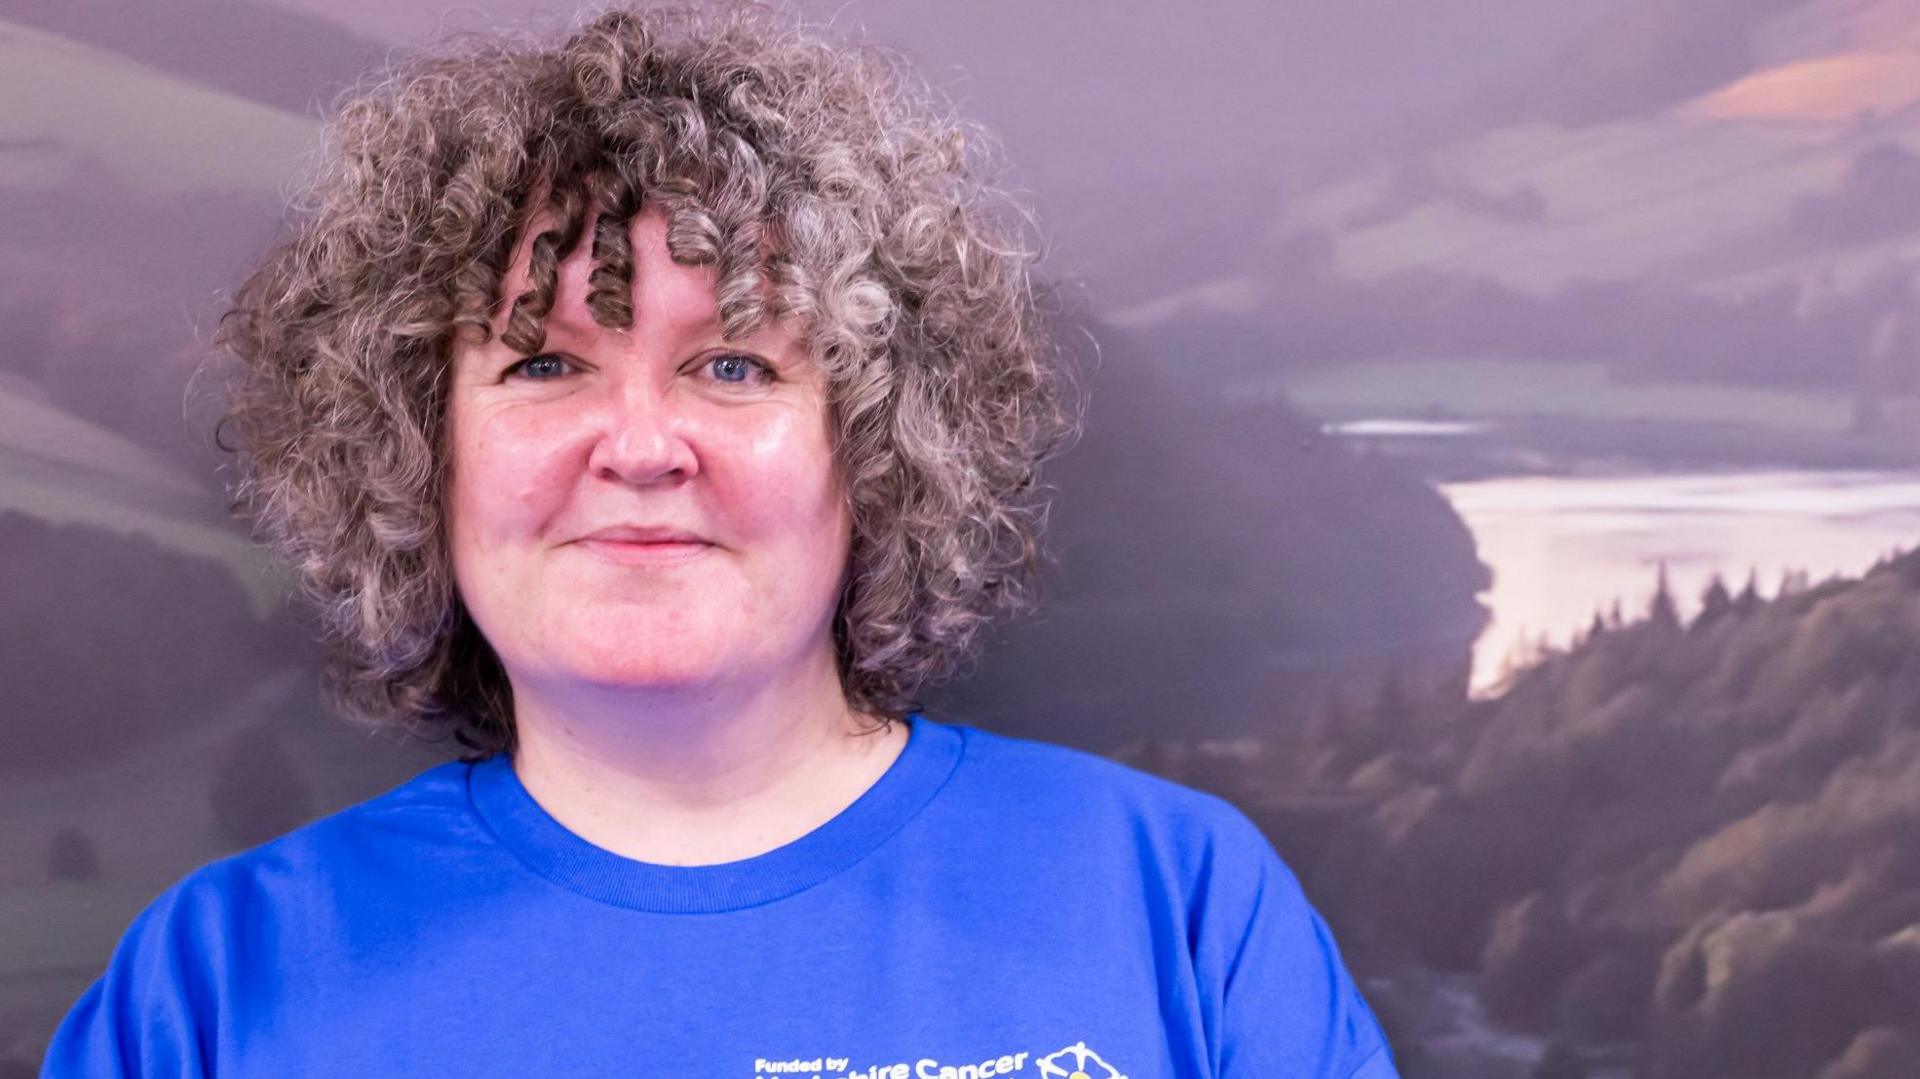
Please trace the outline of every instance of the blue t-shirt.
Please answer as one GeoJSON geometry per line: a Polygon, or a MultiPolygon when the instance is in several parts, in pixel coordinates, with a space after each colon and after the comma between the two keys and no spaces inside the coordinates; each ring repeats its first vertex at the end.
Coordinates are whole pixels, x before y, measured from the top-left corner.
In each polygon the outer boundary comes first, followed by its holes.
{"type": "Polygon", "coordinates": [[[1394,1079],[1393,1056],[1323,922],[1263,834],[1228,802],[1084,752],[912,716],[908,745],[880,779],[841,814],[795,841],[747,860],[690,868],[635,862],[571,834],[528,795],[505,756],[433,767],[392,791],[187,875],[142,912],[54,1035],[43,1076],[634,1076],[700,1079],[1189,1079],[1394,1079]]]}

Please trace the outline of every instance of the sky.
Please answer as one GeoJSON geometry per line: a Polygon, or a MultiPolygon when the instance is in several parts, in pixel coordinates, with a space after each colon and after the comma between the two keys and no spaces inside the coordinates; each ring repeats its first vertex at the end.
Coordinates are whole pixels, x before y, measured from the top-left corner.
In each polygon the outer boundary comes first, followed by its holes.
{"type": "MultiPolygon", "coordinates": [[[[1036,3],[1014,0],[807,3],[795,5],[809,15],[905,53],[963,112],[1001,134],[1018,178],[1048,192],[1107,176],[1170,183],[1218,180],[1224,170],[1268,174],[1341,147],[1382,145],[1419,126],[1413,118],[1447,108],[1479,89],[1524,75],[1592,18],[1593,5],[1543,4],[1528,0],[1477,0],[1440,7],[1418,0],[1356,0],[1342,4],[1223,0],[1182,9],[1135,3],[1036,3]]],[[[328,16],[370,36],[405,45],[440,31],[512,25],[557,28],[568,23],[576,5],[522,0],[462,4],[438,15],[439,5],[343,0],[283,0],[287,5],[328,16]]]]}

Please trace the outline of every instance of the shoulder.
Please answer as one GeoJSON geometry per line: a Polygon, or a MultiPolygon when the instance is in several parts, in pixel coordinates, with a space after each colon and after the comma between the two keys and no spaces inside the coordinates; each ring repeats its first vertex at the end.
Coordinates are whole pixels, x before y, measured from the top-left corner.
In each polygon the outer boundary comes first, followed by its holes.
{"type": "Polygon", "coordinates": [[[131,922],[112,958],[112,965],[165,963],[197,955],[211,960],[244,943],[249,935],[277,922],[276,912],[292,907],[315,907],[330,894],[363,893],[372,876],[415,871],[434,846],[460,841],[461,832],[475,828],[465,808],[467,765],[451,761],[426,769],[395,788],[324,816],[269,841],[201,865],[158,894],[131,922]]]}
{"type": "Polygon", "coordinates": [[[1021,826],[1045,831],[1053,827],[1081,842],[1098,844],[1104,835],[1193,883],[1227,876],[1252,887],[1256,877],[1274,873],[1277,887],[1299,887],[1264,832],[1238,807],[1226,799],[1083,750],[959,725],[965,738],[965,772],[978,797],[1022,815],[1021,826]]]}
{"type": "Polygon", "coordinates": [[[394,788],[321,817],[269,841],[206,864],[188,874],[156,900],[156,905],[187,910],[210,904],[241,904],[261,891],[325,885],[413,865],[434,848],[470,840],[479,830],[469,809],[467,779],[471,765],[449,761],[426,769],[394,788]]]}
{"type": "Polygon", "coordinates": [[[135,916],[117,943],[105,969],[67,1013],[48,1048],[46,1075],[115,1075],[136,1060],[144,1072],[202,1074],[214,1051],[211,1032],[231,1020],[233,986],[244,982],[247,965],[280,952],[255,946],[273,935],[324,931],[323,921],[306,917],[355,892],[366,894],[369,875],[421,865],[433,845],[455,841],[469,815],[464,814],[466,764],[450,763],[432,767],[392,790],[319,819],[268,842],[200,866],[164,889],[135,916]]]}
{"type": "Polygon", "coordinates": [[[1046,847],[1047,856],[1108,877],[1122,867],[1137,873],[1151,909],[1177,921],[1188,950],[1193,990],[1214,1055],[1216,1075],[1382,1076],[1396,1074],[1379,1024],[1351,977],[1329,927],[1308,897],[1297,875],[1251,818],[1228,800],[1087,752],[968,728],[963,731],[975,797],[963,800],[965,813],[986,817],[994,828],[1017,824],[1018,842],[1046,847]]]}
{"type": "Polygon", "coordinates": [[[953,724],[964,734],[964,756],[976,772],[1001,785],[1018,787],[1034,796],[1050,795],[1064,806],[1118,811],[1178,827],[1224,833],[1225,838],[1243,840],[1259,831],[1242,811],[1226,799],[1088,751],[1053,743],[1006,735],[963,724],[953,724]]]}

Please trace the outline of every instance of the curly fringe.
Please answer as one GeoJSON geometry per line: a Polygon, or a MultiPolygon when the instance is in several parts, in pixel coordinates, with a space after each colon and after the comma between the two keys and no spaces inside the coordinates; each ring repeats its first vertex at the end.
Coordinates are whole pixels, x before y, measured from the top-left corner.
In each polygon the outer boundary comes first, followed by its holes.
{"type": "Polygon", "coordinates": [[[675,261],[715,267],[717,307],[728,337],[750,336],[768,318],[795,318],[828,378],[835,460],[848,480],[854,523],[850,573],[832,626],[842,685],[853,708],[886,721],[913,712],[920,687],[951,674],[970,653],[985,622],[1031,606],[1046,505],[1038,470],[1079,432],[1081,395],[1045,324],[1026,212],[987,182],[989,139],[938,109],[930,92],[885,52],[820,37],[767,7],[743,4],[715,12],[685,6],[608,11],[558,44],[497,38],[458,39],[347,95],[329,126],[320,165],[294,206],[293,227],[234,294],[218,340],[239,361],[221,424],[238,438],[232,507],[294,571],[321,614],[335,699],[351,718],[465,746],[468,760],[513,749],[512,700],[506,674],[458,598],[444,536],[446,374],[456,332],[490,337],[490,316],[507,302],[504,343],[525,354],[542,349],[560,261],[592,227],[588,309],[603,326],[629,328],[634,264],[626,227],[647,203],[664,210],[675,261]],[[553,221],[531,244],[529,282],[517,297],[498,296],[514,238],[540,209],[553,221]]]}

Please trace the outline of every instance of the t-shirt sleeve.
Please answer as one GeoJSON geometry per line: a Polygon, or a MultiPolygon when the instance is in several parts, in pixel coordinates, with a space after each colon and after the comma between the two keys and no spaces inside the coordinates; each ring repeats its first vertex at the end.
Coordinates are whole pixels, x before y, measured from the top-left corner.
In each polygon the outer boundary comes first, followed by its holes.
{"type": "Polygon", "coordinates": [[[212,1075],[211,1040],[208,1019],[215,1006],[206,967],[212,958],[205,947],[213,913],[187,889],[191,878],[165,891],[136,917],[118,943],[103,974],[85,990],[57,1027],[42,1063],[41,1079],[136,1077],[143,1079],[179,1079],[212,1075]]]}
{"type": "Polygon", "coordinates": [[[1229,808],[1228,823],[1220,830],[1207,884],[1209,910],[1200,925],[1197,969],[1217,1002],[1218,1079],[1265,1079],[1278,1075],[1318,1079],[1399,1079],[1394,1058],[1378,1021],[1346,968],[1328,925],[1308,900],[1297,878],[1259,829],[1238,810],[1229,808]]]}

